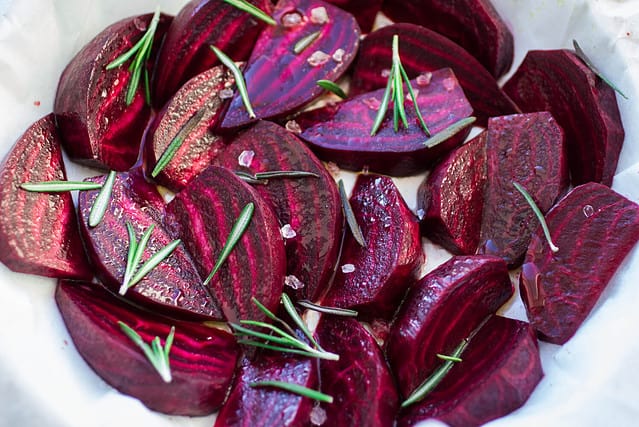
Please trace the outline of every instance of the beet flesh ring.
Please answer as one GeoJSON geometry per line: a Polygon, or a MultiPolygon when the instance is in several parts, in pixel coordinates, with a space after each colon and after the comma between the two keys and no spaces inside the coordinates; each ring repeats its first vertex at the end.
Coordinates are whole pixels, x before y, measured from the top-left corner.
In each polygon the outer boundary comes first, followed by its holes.
{"type": "Polygon", "coordinates": [[[527,55],[517,71],[505,85],[504,90],[524,112],[543,111],[550,111],[565,132],[568,158],[572,183],[577,185],[589,182],[597,182],[610,186],[612,182],[625,134],[619,113],[614,90],[594,74],[573,52],[566,50],[550,50],[546,51],[530,51],[527,55]]]}
{"type": "Polygon", "coordinates": [[[528,323],[494,315],[478,332],[462,355],[462,362],[456,363],[439,385],[423,400],[409,407],[400,414],[398,422],[399,427],[410,427],[423,420],[434,418],[443,422],[452,427],[463,426],[479,426],[491,420],[507,415],[524,404],[543,376],[537,341],[533,331],[528,323]]]}
{"type": "Polygon", "coordinates": [[[0,165],[0,261],[13,271],[50,277],[80,279],[90,280],[93,276],[86,259],[78,231],[75,211],[70,193],[44,193],[28,192],[20,188],[21,183],[57,180],[66,180],[66,174],[63,162],[59,136],[54,121],[53,115],[51,114],[40,119],[30,126],[18,139],[0,165]]]}
{"type": "MultiPolygon", "coordinates": [[[[79,53],[71,60],[61,75],[55,99],[54,111],[66,151],[73,160],[95,167],[123,171],[127,170],[135,164],[138,157],[140,143],[152,110],[146,105],[144,93],[144,78],[142,77],[131,105],[126,106],[126,95],[132,74],[128,67],[132,60],[112,70],[105,70],[107,65],[129,50],[145,33],[152,15],[147,14],[118,21],[105,29],[81,49],[79,53]]],[[[153,41],[153,51],[156,51],[172,18],[162,14],[153,41]]]]}
{"type": "Polygon", "coordinates": [[[219,329],[206,327],[199,324],[175,321],[131,308],[96,284],[61,281],[56,290],[55,299],[63,319],[76,348],[82,357],[101,378],[121,392],[139,399],[150,409],[167,414],[197,416],[213,413],[222,405],[231,382],[239,353],[239,349],[232,335],[219,329]],[[139,347],[121,330],[118,321],[124,322],[138,333],[148,345],[158,335],[163,345],[171,327],[175,325],[175,336],[169,355],[172,381],[166,384],[139,347]]]}
{"type": "Polygon", "coordinates": [[[520,278],[521,294],[530,320],[542,340],[562,345],[572,337],[591,310],[623,260],[639,239],[639,206],[606,187],[595,183],[588,183],[575,188],[554,206],[545,217],[554,242],[560,248],[555,254],[551,251],[539,226],[534,233],[525,259],[520,278]]]}
{"type": "Polygon", "coordinates": [[[368,317],[391,318],[408,289],[416,282],[425,258],[422,248],[418,221],[405,202],[391,178],[373,174],[367,174],[358,176],[350,200],[352,209],[366,243],[366,247],[362,247],[349,231],[345,241],[339,269],[334,282],[323,300],[323,305],[354,309],[368,317]]]}

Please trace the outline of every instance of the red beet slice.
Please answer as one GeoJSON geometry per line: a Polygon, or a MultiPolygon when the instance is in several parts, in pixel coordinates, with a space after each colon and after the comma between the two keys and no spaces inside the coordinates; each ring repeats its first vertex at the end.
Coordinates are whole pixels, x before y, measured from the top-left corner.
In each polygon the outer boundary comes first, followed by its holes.
{"type": "Polygon", "coordinates": [[[395,22],[407,22],[424,26],[443,35],[463,47],[476,58],[496,78],[506,73],[512,64],[514,48],[513,38],[512,34],[489,0],[465,0],[461,1],[439,0],[412,0],[404,1],[386,0],[383,5],[383,12],[395,22]]]}
{"type": "Polygon", "coordinates": [[[499,258],[491,256],[457,256],[438,267],[413,286],[402,304],[392,325],[386,345],[386,353],[392,369],[398,380],[400,390],[405,398],[430,375],[440,362],[436,354],[448,354],[482,322],[488,315],[492,314],[511,297],[513,290],[505,263],[499,258]]]}
{"type": "MultiPolygon", "coordinates": [[[[143,78],[130,106],[126,106],[126,94],[132,75],[128,63],[112,70],[106,70],[107,65],[126,52],[144,35],[151,19],[151,14],[123,19],[109,26],[83,47],[67,66],[61,76],[56,95],[54,110],[63,141],[64,147],[72,159],[91,166],[122,171],[129,169],[137,160],[141,138],[149,120],[151,112],[144,99],[143,78]]],[[[156,50],[171,20],[167,15],[161,15],[152,47],[156,50]]]]}
{"type": "MultiPolygon", "coordinates": [[[[358,48],[360,31],[356,21],[352,15],[320,0],[280,0],[271,16],[281,25],[267,27],[261,34],[243,71],[251,104],[258,119],[279,116],[292,111],[310,102],[325,91],[315,83],[322,79],[335,81],[344,73],[352,61],[358,48]],[[299,53],[295,53],[294,49],[300,40],[319,31],[319,35],[311,44],[299,53]]],[[[244,125],[254,120],[248,114],[239,94],[237,92],[221,125],[222,128],[232,128],[244,125]]]]}
{"type": "Polygon", "coordinates": [[[363,33],[368,33],[372,29],[377,13],[380,11],[383,0],[327,0],[327,3],[330,3],[352,14],[356,18],[360,28],[363,33]]]}
{"type": "Polygon", "coordinates": [[[568,160],[573,184],[577,185],[592,181],[611,186],[624,138],[624,132],[618,109],[614,90],[594,74],[573,52],[566,50],[550,50],[548,51],[530,51],[517,71],[505,85],[504,90],[525,112],[544,111],[551,112],[565,132],[568,160]]]}
{"type": "Polygon", "coordinates": [[[488,117],[510,114],[520,111],[516,105],[502,92],[493,76],[472,56],[460,46],[443,36],[429,29],[414,24],[397,24],[384,27],[369,34],[362,43],[354,68],[350,94],[354,95],[385,87],[389,78],[383,73],[389,71],[392,59],[392,39],[395,34],[399,36],[399,50],[402,62],[409,78],[415,78],[421,73],[435,71],[442,68],[449,67],[453,70],[480,122],[485,124],[488,117]]]}
{"type": "Polygon", "coordinates": [[[639,206],[606,187],[595,183],[588,183],[575,188],[547,213],[546,220],[555,244],[560,248],[555,254],[549,248],[540,227],[535,231],[526,256],[520,279],[520,288],[529,318],[541,339],[561,345],[570,339],[590,312],[620,264],[639,238],[639,206]]]}
{"type": "Polygon", "coordinates": [[[399,406],[398,394],[395,384],[381,350],[372,336],[371,336],[357,320],[324,315],[321,320],[316,331],[320,345],[328,351],[340,354],[340,361],[321,361],[321,374],[322,392],[334,397],[334,403],[321,405],[328,416],[323,426],[392,426],[399,406]]]}
{"type": "Polygon", "coordinates": [[[211,414],[222,405],[230,385],[239,353],[239,349],[232,335],[220,329],[162,318],[127,306],[96,284],[61,281],[56,290],[55,298],[65,324],[79,353],[99,376],[122,393],[138,398],[150,409],[168,414],[195,416],[211,414]],[[148,345],[158,335],[163,344],[173,325],[175,328],[174,341],[169,353],[172,381],[166,384],[139,347],[121,331],[118,321],[122,321],[136,331],[148,345]]]}
{"type": "Polygon", "coordinates": [[[32,124],[16,142],[0,165],[0,261],[13,271],[50,277],[84,279],[90,280],[93,276],[86,260],[77,227],[77,221],[70,193],[42,193],[28,192],[20,188],[21,183],[57,180],[67,180],[61,152],[59,136],[51,113],[32,124]]]}
{"type": "Polygon", "coordinates": [[[334,237],[340,235],[342,224],[342,214],[340,197],[333,179],[324,166],[304,144],[287,130],[270,122],[261,121],[234,139],[216,159],[215,164],[234,170],[240,170],[250,173],[284,170],[289,171],[302,171],[316,173],[319,177],[269,179],[267,185],[255,185],[254,189],[269,203],[273,206],[281,226],[289,225],[296,236],[285,239],[287,259],[287,274],[295,276],[304,286],[298,290],[287,288],[286,290],[300,298],[315,300],[320,296],[329,280],[335,264],[340,241],[334,237]]]}
{"type": "Polygon", "coordinates": [[[405,202],[391,178],[373,174],[359,175],[353,190],[350,203],[366,243],[366,247],[362,247],[349,232],[345,241],[342,256],[340,260],[341,268],[337,273],[334,283],[323,300],[323,305],[355,309],[360,313],[372,317],[388,318],[394,313],[409,287],[415,283],[425,258],[422,248],[418,221],[405,202]]]}
{"type": "Polygon", "coordinates": [[[519,264],[524,256],[533,230],[538,223],[533,210],[513,184],[515,181],[526,189],[542,212],[546,212],[567,187],[568,174],[565,156],[563,131],[549,112],[527,114],[507,116],[490,119],[487,131],[487,155],[488,171],[478,253],[500,256],[511,266],[519,264]]]}
{"type": "Polygon", "coordinates": [[[286,268],[285,250],[277,219],[271,208],[256,191],[227,169],[211,166],[196,178],[167,205],[165,222],[174,236],[181,238],[194,260],[200,275],[206,278],[212,270],[242,209],[250,203],[254,203],[254,212],[248,226],[226,260],[208,285],[209,290],[220,303],[225,318],[231,322],[238,323],[240,319],[264,320],[265,316],[252,301],[253,296],[272,311],[277,311],[283,287],[286,268]]]}
{"type": "MultiPolygon", "coordinates": [[[[97,269],[96,273],[103,283],[115,292],[119,290],[124,277],[129,247],[129,241],[126,223],[130,222],[134,229],[138,240],[151,225],[155,226],[142,258],[143,262],[174,240],[162,227],[162,212],[164,208],[164,202],[156,187],[146,182],[140,171],[136,170],[129,173],[119,173],[116,178],[108,209],[102,221],[95,227],[88,226],[88,220],[94,201],[98,194],[98,190],[81,192],[78,207],[81,231],[88,254],[97,269]]],[[[126,298],[160,311],[187,318],[206,318],[223,319],[222,314],[218,305],[204,287],[195,265],[186,251],[184,244],[180,244],[173,253],[150,272],[137,284],[126,291],[126,298]]],[[[92,179],[98,182],[104,182],[104,177],[92,179]]]]}
{"type": "Polygon", "coordinates": [[[423,420],[435,418],[452,427],[461,426],[477,426],[510,413],[523,405],[543,376],[537,342],[532,329],[528,323],[494,315],[480,330],[472,340],[462,356],[463,361],[455,365],[437,387],[422,401],[410,407],[400,415],[398,426],[405,427],[412,426],[423,420]]]}
{"type": "MultiPolygon", "coordinates": [[[[337,163],[340,167],[351,170],[360,170],[366,168],[372,171],[397,176],[410,175],[427,169],[433,161],[461,143],[467,135],[470,128],[431,148],[425,145],[428,139],[419,123],[411,101],[406,102],[406,112],[409,125],[408,130],[401,127],[397,133],[393,129],[391,107],[379,131],[371,138],[370,133],[382,99],[384,88],[370,93],[360,95],[344,102],[308,112],[296,118],[302,129],[301,137],[310,144],[311,148],[321,159],[337,163]]],[[[411,83],[416,93],[419,107],[425,121],[433,135],[471,115],[472,109],[451,69],[444,69],[432,73],[431,79],[415,79],[411,83]]]]}

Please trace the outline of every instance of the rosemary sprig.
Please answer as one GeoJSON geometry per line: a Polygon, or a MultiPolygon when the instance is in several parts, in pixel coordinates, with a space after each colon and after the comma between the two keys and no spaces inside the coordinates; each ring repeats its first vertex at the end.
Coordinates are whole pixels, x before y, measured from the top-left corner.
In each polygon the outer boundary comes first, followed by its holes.
{"type": "Polygon", "coordinates": [[[315,339],[313,335],[308,329],[305,322],[298,313],[291,299],[286,293],[282,293],[281,297],[281,301],[287,313],[298,327],[306,336],[309,340],[315,347],[321,351],[324,351],[319,344],[315,339]]]}
{"type": "Polygon", "coordinates": [[[439,360],[449,361],[457,363],[462,362],[462,360],[460,357],[449,355],[440,354],[436,354],[437,358],[441,359],[439,360]]]}
{"type": "Polygon", "coordinates": [[[333,81],[327,80],[319,80],[315,83],[322,88],[334,94],[343,99],[347,99],[347,96],[340,86],[339,86],[335,83],[333,81]]]}
{"type": "Polygon", "coordinates": [[[365,247],[367,246],[365,239],[357,221],[354,214],[346,193],[343,182],[341,179],[338,182],[339,192],[345,217],[346,219],[352,234],[355,239],[360,246],[365,247]]]}
{"type": "Polygon", "coordinates": [[[305,177],[321,178],[318,174],[306,171],[288,170],[273,170],[275,171],[258,172],[253,175],[243,171],[235,171],[235,174],[246,182],[253,184],[267,184],[268,179],[283,178],[307,178],[305,177]]]}
{"type": "Polygon", "coordinates": [[[273,387],[282,389],[289,392],[321,402],[329,403],[333,403],[333,397],[329,395],[320,392],[297,384],[279,381],[261,381],[249,383],[249,386],[253,388],[260,387],[273,387]]]}
{"type": "Polygon", "coordinates": [[[311,45],[314,41],[318,39],[321,34],[321,31],[317,31],[301,38],[294,46],[293,50],[296,55],[298,55],[311,45]]]}
{"type": "Polygon", "coordinates": [[[90,211],[88,222],[89,227],[96,227],[101,221],[107,211],[116,177],[116,171],[110,171],[100,191],[95,199],[90,211]]]}
{"type": "Polygon", "coordinates": [[[467,117],[456,122],[452,124],[443,130],[433,135],[427,140],[423,143],[429,148],[431,148],[447,140],[458,133],[465,129],[476,121],[476,117],[467,117]]]}
{"type": "Polygon", "coordinates": [[[628,99],[628,98],[613,82],[603,75],[603,74],[594,64],[591,60],[585,53],[580,46],[577,41],[573,39],[573,46],[575,50],[576,54],[586,65],[590,70],[615,91],[620,94],[623,98],[628,99]]]}
{"type": "Polygon", "coordinates": [[[96,190],[102,188],[102,184],[85,181],[43,181],[39,182],[26,182],[19,185],[21,189],[31,192],[47,192],[52,193],[72,191],[96,190]]]}
{"type": "Polygon", "coordinates": [[[298,300],[297,304],[308,309],[323,313],[335,315],[339,316],[352,317],[358,317],[358,312],[353,310],[335,307],[330,307],[319,305],[307,300],[298,300]]]}
{"type": "Polygon", "coordinates": [[[124,322],[118,320],[118,324],[123,332],[141,349],[153,367],[157,370],[164,382],[170,383],[172,380],[169,357],[170,350],[173,342],[175,331],[175,327],[171,327],[170,332],[165,340],[164,348],[163,349],[158,336],[156,336],[151,342],[151,346],[144,342],[139,334],[124,322]]]}
{"type": "Polygon", "coordinates": [[[541,225],[546,239],[552,252],[556,253],[559,249],[553,242],[550,233],[549,229],[546,222],[543,214],[539,208],[534,201],[532,197],[525,188],[518,183],[513,181],[513,184],[518,191],[520,192],[535,214],[541,225]]]}
{"type": "Polygon", "coordinates": [[[210,46],[211,50],[215,53],[218,58],[226,67],[230,69],[235,79],[237,87],[248,114],[250,118],[256,118],[256,117],[249,99],[248,93],[245,81],[241,71],[232,59],[219,49],[214,46],[210,46]]]}
{"type": "Polygon", "coordinates": [[[278,23],[270,16],[252,4],[244,0],[223,0],[227,3],[245,12],[246,12],[268,24],[274,26],[278,23]]]}

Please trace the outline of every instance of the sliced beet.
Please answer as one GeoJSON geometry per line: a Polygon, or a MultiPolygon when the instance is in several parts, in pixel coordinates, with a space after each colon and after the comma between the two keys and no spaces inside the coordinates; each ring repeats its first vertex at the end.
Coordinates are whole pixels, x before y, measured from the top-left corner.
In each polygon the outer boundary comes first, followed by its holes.
{"type": "Polygon", "coordinates": [[[395,22],[406,22],[424,26],[443,35],[463,47],[469,52],[496,78],[506,73],[512,64],[514,52],[514,44],[512,34],[505,23],[489,0],[467,0],[461,1],[439,0],[411,0],[405,1],[385,0],[382,9],[385,14],[395,22]]]}
{"type": "Polygon", "coordinates": [[[230,233],[242,210],[250,203],[254,203],[254,211],[250,222],[241,237],[208,285],[209,291],[220,303],[224,316],[228,321],[236,323],[244,319],[265,320],[265,315],[252,301],[253,296],[271,311],[277,311],[283,287],[286,268],[285,250],[277,219],[269,204],[252,188],[227,169],[211,166],[204,171],[173,199],[166,207],[165,223],[175,238],[181,238],[193,258],[201,277],[207,278],[217,261],[230,233]]]}
{"type": "Polygon", "coordinates": [[[520,279],[521,294],[530,320],[541,339],[561,345],[570,339],[590,312],[620,264],[639,239],[639,206],[606,187],[595,183],[588,183],[575,188],[547,213],[546,220],[553,240],[559,249],[555,254],[551,251],[540,227],[536,229],[526,255],[520,279]]]}
{"type": "Polygon", "coordinates": [[[452,427],[463,426],[479,426],[491,420],[507,415],[524,404],[543,376],[537,341],[533,331],[528,323],[494,315],[478,332],[462,355],[462,362],[455,364],[443,380],[424,400],[409,407],[400,414],[397,426],[406,427],[415,425],[421,421],[433,418],[441,421],[452,427]]]}
{"type": "Polygon", "coordinates": [[[139,399],[150,409],[168,414],[195,416],[206,415],[214,412],[222,405],[230,386],[240,349],[231,334],[220,329],[162,318],[126,305],[97,284],[61,281],[56,290],[55,298],[63,319],[76,348],[82,357],[101,378],[121,392],[139,399]],[[163,345],[173,325],[175,329],[174,341],[169,353],[169,361],[172,379],[170,383],[165,383],[143,352],[120,328],[118,321],[124,322],[139,334],[145,343],[149,344],[158,335],[163,345]]]}
{"type": "Polygon", "coordinates": [[[21,183],[57,180],[67,180],[60,145],[60,140],[54,121],[54,116],[50,114],[40,119],[30,126],[18,139],[0,165],[0,261],[13,271],[52,277],[90,280],[93,276],[85,257],[77,226],[77,221],[72,199],[70,193],[43,193],[29,192],[20,188],[21,183]]]}
{"type": "MultiPolygon", "coordinates": [[[[144,35],[153,15],[147,14],[118,21],[105,29],[80,50],[63,71],[57,89],[54,110],[63,141],[64,148],[73,160],[95,167],[125,171],[137,162],[141,138],[151,114],[151,109],[146,105],[142,79],[131,105],[126,106],[126,95],[132,74],[129,68],[129,62],[117,68],[106,70],[107,65],[126,52],[144,35]]],[[[167,15],[161,15],[153,43],[153,48],[155,52],[171,20],[167,15]]]]}
{"type": "Polygon", "coordinates": [[[270,122],[261,121],[234,139],[215,160],[215,164],[234,170],[240,170],[251,174],[270,171],[302,171],[314,173],[319,177],[291,178],[272,178],[264,185],[255,185],[254,189],[273,207],[282,227],[288,224],[295,235],[285,239],[287,259],[287,275],[294,275],[304,286],[297,290],[286,287],[286,291],[300,298],[315,300],[323,293],[332,273],[336,261],[340,240],[334,237],[340,235],[342,224],[342,214],[340,197],[335,182],[324,166],[302,142],[287,130],[270,122]]]}
{"type": "Polygon", "coordinates": [[[435,167],[419,186],[417,199],[418,213],[420,217],[422,234],[453,253],[470,255],[475,253],[479,242],[481,219],[484,206],[484,192],[487,176],[486,153],[486,131],[482,133],[452,152],[435,167]]]}
{"type": "Polygon", "coordinates": [[[448,354],[482,322],[488,315],[492,314],[512,296],[513,288],[509,278],[506,264],[499,258],[491,256],[456,256],[432,271],[412,287],[400,308],[392,325],[386,345],[386,354],[399,383],[399,387],[404,397],[408,397],[434,370],[440,362],[436,354],[448,354]]]}
{"type": "MultiPolygon", "coordinates": [[[[78,205],[81,232],[88,254],[96,269],[96,274],[106,286],[116,292],[120,289],[126,269],[129,240],[126,223],[130,222],[136,233],[136,239],[140,239],[142,235],[151,225],[155,227],[141,261],[143,262],[174,240],[162,227],[162,213],[165,203],[154,185],[147,183],[139,170],[135,170],[129,173],[119,173],[116,178],[107,212],[101,222],[95,227],[88,226],[88,220],[94,201],[98,194],[98,190],[81,192],[78,205]]],[[[221,310],[204,286],[195,265],[185,249],[185,244],[180,244],[173,253],[150,272],[137,284],[126,291],[126,298],[160,311],[187,318],[206,318],[223,319],[221,310]]],[[[105,177],[100,177],[92,180],[102,183],[105,177]]]]}
{"type": "Polygon", "coordinates": [[[367,246],[363,248],[355,239],[351,233],[347,234],[340,262],[341,266],[330,289],[323,300],[323,305],[354,309],[369,317],[389,318],[396,310],[409,287],[415,283],[425,259],[419,231],[419,222],[407,205],[390,177],[372,174],[358,176],[349,201],[367,246]]]}
{"type": "MultiPolygon", "coordinates": [[[[322,79],[335,81],[344,73],[352,61],[358,48],[360,31],[354,17],[338,8],[320,0],[280,0],[276,6],[272,16],[279,25],[267,27],[261,34],[243,71],[250,101],[258,119],[279,116],[291,112],[313,100],[325,91],[315,83],[322,79]],[[320,35],[299,53],[295,53],[295,46],[304,38],[318,31],[320,35]]],[[[220,127],[225,128],[233,128],[247,124],[255,120],[250,118],[239,93],[236,93],[220,127]]]]}
{"type": "Polygon", "coordinates": [[[352,14],[356,18],[360,28],[363,33],[368,33],[372,28],[376,17],[382,6],[383,0],[327,0],[327,3],[330,3],[352,14]]]}
{"type": "MultiPolygon", "coordinates": [[[[394,131],[392,121],[392,108],[389,108],[386,118],[378,132],[372,138],[370,134],[385,89],[382,89],[360,95],[341,103],[328,106],[302,114],[296,118],[303,131],[300,135],[323,160],[334,162],[344,169],[359,170],[366,168],[372,171],[397,176],[409,175],[425,170],[438,158],[462,142],[468,134],[470,128],[429,149],[425,144],[429,139],[420,126],[411,100],[405,103],[409,129],[404,129],[401,125],[398,132],[394,131]]],[[[420,110],[432,136],[472,114],[472,109],[451,69],[442,69],[431,74],[430,78],[419,78],[411,82],[413,88],[417,91],[417,99],[420,110]]]]}
{"type": "Polygon", "coordinates": [[[519,264],[524,256],[532,233],[538,222],[533,210],[513,184],[514,181],[525,188],[542,212],[547,212],[568,185],[568,173],[565,155],[563,131],[549,112],[534,113],[490,118],[487,131],[487,179],[478,253],[500,256],[511,266],[519,264]]]}
{"type": "Polygon", "coordinates": [[[385,87],[388,79],[386,74],[390,69],[392,61],[392,39],[394,35],[399,35],[399,50],[402,63],[409,78],[416,78],[420,73],[431,72],[448,66],[452,69],[474,110],[474,114],[482,124],[490,117],[516,113],[518,108],[499,87],[495,79],[476,59],[460,46],[443,36],[431,30],[414,24],[403,23],[383,27],[369,34],[361,44],[359,54],[355,64],[349,94],[354,95],[385,87]]]}
{"type": "Polygon", "coordinates": [[[619,113],[614,90],[594,74],[573,52],[566,50],[549,50],[545,51],[530,51],[517,71],[505,85],[504,90],[525,112],[542,111],[550,111],[565,132],[568,160],[573,184],[577,185],[589,182],[597,182],[610,186],[612,182],[625,134],[619,113]]]}

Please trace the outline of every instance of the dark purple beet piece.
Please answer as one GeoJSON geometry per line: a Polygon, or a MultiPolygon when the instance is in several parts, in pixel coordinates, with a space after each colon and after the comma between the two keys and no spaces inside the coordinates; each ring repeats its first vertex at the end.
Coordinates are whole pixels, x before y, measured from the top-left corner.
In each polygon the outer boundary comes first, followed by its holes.
{"type": "Polygon", "coordinates": [[[294,237],[285,239],[287,258],[287,274],[295,276],[305,286],[297,290],[286,288],[286,290],[300,298],[315,300],[320,296],[329,280],[335,264],[340,241],[336,236],[341,235],[342,219],[341,201],[335,182],[324,166],[302,142],[287,130],[270,122],[261,121],[234,139],[215,160],[215,164],[234,170],[240,170],[253,174],[260,172],[283,170],[312,172],[320,177],[270,179],[266,185],[255,185],[254,189],[273,207],[282,227],[288,223],[295,233],[294,237]]]}
{"type": "MultiPolygon", "coordinates": [[[[280,25],[267,27],[261,34],[243,71],[251,104],[258,119],[279,116],[291,112],[313,100],[325,91],[315,83],[322,79],[335,81],[344,73],[352,61],[358,48],[360,31],[354,16],[320,0],[280,0],[276,6],[272,16],[280,25]],[[300,40],[319,31],[319,36],[298,54],[294,50],[300,40]]],[[[249,116],[239,94],[236,93],[220,127],[225,128],[234,128],[254,121],[249,116]]]]}
{"type": "Polygon", "coordinates": [[[570,339],[590,312],[620,264],[639,239],[639,206],[606,187],[595,183],[588,183],[575,188],[547,213],[546,220],[555,244],[560,248],[555,254],[550,250],[540,226],[536,229],[526,255],[520,279],[520,290],[531,322],[541,339],[558,344],[563,344],[570,339]]]}
{"type": "MultiPolygon", "coordinates": [[[[159,250],[174,240],[162,227],[162,212],[164,208],[164,201],[154,186],[146,182],[140,171],[135,170],[129,173],[119,173],[116,178],[108,209],[102,221],[95,227],[88,226],[88,217],[99,190],[81,192],[79,198],[80,228],[88,254],[96,269],[96,275],[111,289],[115,292],[119,291],[125,272],[129,243],[126,222],[130,222],[134,229],[138,240],[151,224],[155,226],[151,238],[142,258],[142,263],[159,250]]],[[[137,284],[126,291],[125,297],[136,302],[173,315],[190,318],[208,318],[223,319],[220,309],[207,290],[201,285],[202,281],[194,264],[186,250],[184,244],[180,244],[173,253],[156,267],[137,284]]],[[[104,176],[92,180],[104,183],[104,176]]]]}
{"type": "Polygon", "coordinates": [[[514,52],[514,46],[512,34],[489,0],[464,0],[460,1],[442,0],[410,0],[406,1],[386,0],[383,5],[383,12],[395,22],[408,22],[426,27],[443,35],[463,47],[470,53],[496,78],[506,73],[512,64],[514,52]]]}
{"type": "Polygon", "coordinates": [[[491,256],[457,256],[437,268],[420,280],[409,292],[401,306],[392,325],[386,345],[386,353],[392,368],[398,380],[400,390],[405,398],[434,371],[440,362],[436,354],[448,354],[482,322],[488,315],[492,314],[512,296],[513,288],[509,278],[506,264],[499,258],[491,256]]]}
{"type": "Polygon", "coordinates": [[[533,331],[528,323],[494,315],[481,329],[472,340],[462,356],[463,361],[455,365],[442,381],[424,400],[409,407],[400,414],[398,422],[399,427],[409,427],[429,418],[435,418],[452,427],[471,426],[479,426],[491,420],[507,415],[524,404],[543,376],[537,341],[533,331]]]}
{"type": "Polygon", "coordinates": [[[207,278],[212,270],[241,211],[248,203],[254,203],[255,207],[250,223],[226,260],[208,285],[209,291],[219,301],[226,320],[237,323],[242,319],[265,320],[265,315],[252,301],[253,296],[273,312],[277,311],[283,287],[286,268],[285,250],[277,219],[270,205],[260,197],[256,191],[227,169],[212,166],[206,169],[172,200],[166,207],[165,223],[176,238],[181,238],[194,260],[201,277],[207,278]]]}
{"type": "MultiPolygon", "coordinates": [[[[142,79],[131,105],[126,106],[126,95],[132,73],[129,69],[130,61],[120,67],[110,70],[105,70],[107,65],[126,52],[144,35],[152,15],[148,14],[122,20],[111,25],[104,30],[80,50],[63,71],[58,85],[54,108],[57,123],[60,129],[64,147],[72,159],[91,166],[122,171],[126,170],[136,163],[141,139],[151,114],[151,109],[146,105],[142,79]]],[[[154,39],[153,49],[156,50],[172,18],[162,14],[154,39]]]]}
{"type": "Polygon", "coordinates": [[[342,267],[338,271],[334,282],[323,300],[323,305],[354,309],[370,317],[388,318],[394,313],[409,287],[415,283],[425,258],[422,248],[419,230],[419,222],[407,205],[390,177],[372,174],[358,176],[350,199],[350,203],[366,243],[366,247],[362,247],[349,232],[346,238],[340,263],[342,267]]]}
{"type": "Polygon", "coordinates": [[[419,186],[417,200],[418,213],[421,218],[421,230],[423,235],[455,254],[475,254],[478,245],[481,220],[484,204],[484,191],[486,179],[486,131],[482,133],[452,152],[437,165],[419,186]]]}
{"type": "Polygon", "coordinates": [[[550,111],[565,132],[568,160],[573,184],[577,185],[592,181],[611,186],[625,135],[619,113],[614,90],[594,74],[573,52],[566,50],[549,50],[547,51],[530,51],[517,71],[505,85],[504,90],[525,112],[542,111],[550,111]]]}
{"type": "Polygon", "coordinates": [[[485,124],[488,117],[511,114],[519,111],[516,105],[502,92],[493,76],[472,56],[460,46],[443,36],[431,30],[417,25],[404,23],[387,26],[373,32],[366,37],[361,45],[358,57],[355,63],[349,94],[354,95],[385,87],[389,78],[383,73],[389,71],[392,60],[392,38],[396,33],[399,37],[399,49],[401,60],[409,78],[414,78],[422,73],[435,71],[442,68],[449,67],[453,70],[480,122],[485,124]]]}
{"type": "MultiPolygon", "coordinates": [[[[420,126],[411,100],[405,103],[409,126],[406,130],[401,125],[397,134],[393,128],[391,106],[379,131],[371,138],[370,133],[382,99],[384,88],[369,93],[363,94],[338,104],[332,105],[300,115],[296,119],[303,130],[301,137],[310,144],[311,148],[323,160],[336,162],[340,167],[351,170],[360,170],[366,168],[372,171],[397,176],[410,175],[427,169],[435,160],[462,142],[468,134],[470,128],[431,148],[423,144],[429,139],[420,126]]],[[[417,101],[424,119],[433,135],[472,114],[472,109],[450,68],[432,72],[429,78],[423,76],[411,82],[413,88],[417,91],[417,101]]]]}
{"type": "Polygon", "coordinates": [[[222,405],[230,385],[239,353],[239,349],[232,335],[222,330],[193,323],[175,321],[135,309],[114,297],[97,284],[61,281],[56,290],[55,299],[63,319],[76,348],[82,357],[101,378],[121,392],[139,399],[150,409],[167,414],[197,416],[213,413],[222,405]],[[158,335],[163,345],[172,325],[175,327],[174,341],[169,353],[172,382],[165,383],[143,352],[120,328],[118,321],[122,321],[136,331],[148,345],[158,335]]]}
{"type": "Polygon", "coordinates": [[[368,33],[372,29],[377,13],[380,11],[383,0],[326,0],[326,1],[352,14],[356,18],[360,28],[363,33],[368,33]]]}
{"type": "Polygon", "coordinates": [[[565,154],[563,131],[549,112],[536,113],[497,117],[489,120],[487,132],[487,179],[478,253],[500,256],[512,267],[521,262],[530,241],[530,237],[538,222],[533,210],[513,184],[516,181],[528,191],[541,211],[546,213],[568,186],[568,174],[565,154]]]}
{"type": "Polygon", "coordinates": [[[54,121],[53,115],[49,114],[32,124],[16,142],[0,165],[0,261],[13,271],[52,277],[90,280],[93,276],[85,257],[77,226],[77,221],[70,193],[42,193],[28,192],[20,188],[21,183],[56,180],[66,180],[66,174],[63,162],[58,133],[54,121]]]}
{"type": "Polygon", "coordinates": [[[334,397],[334,403],[321,405],[326,412],[327,418],[323,425],[335,427],[346,426],[378,427],[392,426],[399,407],[399,399],[397,389],[381,350],[375,340],[357,320],[324,315],[320,321],[316,332],[319,343],[325,350],[340,354],[340,361],[321,361],[321,375],[322,392],[334,397]]]}

